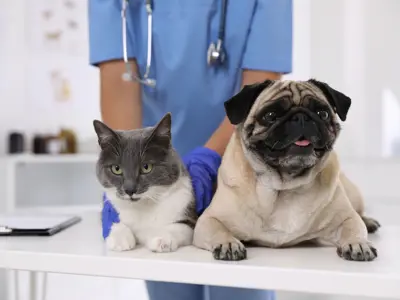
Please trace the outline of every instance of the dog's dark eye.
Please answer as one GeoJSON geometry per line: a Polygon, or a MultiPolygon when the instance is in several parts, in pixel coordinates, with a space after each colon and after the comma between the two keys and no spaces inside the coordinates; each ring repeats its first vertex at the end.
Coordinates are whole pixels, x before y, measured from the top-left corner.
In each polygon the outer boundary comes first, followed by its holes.
{"type": "Polygon", "coordinates": [[[268,112],[264,114],[262,118],[264,120],[262,121],[268,122],[272,122],[276,120],[276,113],[274,112],[268,112]]]}
{"type": "Polygon", "coordinates": [[[329,117],[329,113],[326,111],[318,111],[318,113],[317,113],[319,117],[323,120],[327,120],[329,117]]]}

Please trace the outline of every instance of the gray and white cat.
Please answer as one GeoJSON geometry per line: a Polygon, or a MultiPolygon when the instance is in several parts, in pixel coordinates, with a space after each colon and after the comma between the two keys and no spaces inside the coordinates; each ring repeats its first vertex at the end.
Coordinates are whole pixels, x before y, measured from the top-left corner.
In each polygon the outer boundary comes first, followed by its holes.
{"type": "Polygon", "coordinates": [[[108,248],[115,251],[123,251],[132,249],[139,244],[144,245],[150,250],[156,252],[168,252],[175,251],[180,247],[192,244],[193,230],[197,218],[195,210],[195,202],[190,178],[179,156],[171,144],[171,114],[167,113],[157,125],[141,129],[125,131],[113,130],[97,119],[93,123],[101,150],[96,168],[97,178],[104,188],[108,198],[119,214],[120,222],[112,225],[110,233],[106,240],[108,248]]]}

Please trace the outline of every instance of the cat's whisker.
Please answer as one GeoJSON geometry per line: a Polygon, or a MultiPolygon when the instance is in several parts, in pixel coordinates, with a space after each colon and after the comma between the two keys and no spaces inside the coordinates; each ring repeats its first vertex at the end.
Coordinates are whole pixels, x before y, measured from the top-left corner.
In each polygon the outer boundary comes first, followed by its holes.
{"type": "Polygon", "coordinates": [[[159,201],[159,200],[153,197],[149,197],[151,198],[147,198],[150,200],[154,202],[154,203],[158,203],[159,201]]]}

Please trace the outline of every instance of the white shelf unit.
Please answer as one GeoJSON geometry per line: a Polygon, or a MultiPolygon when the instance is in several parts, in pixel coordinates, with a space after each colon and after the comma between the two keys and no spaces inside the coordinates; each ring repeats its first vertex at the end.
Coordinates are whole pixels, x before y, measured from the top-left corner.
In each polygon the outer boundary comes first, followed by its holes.
{"type": "Polygon", "coordinates": [[[98,157],[97,153],[91,154],[70,154],[54,155],[42,154],[38,155],[32,154],[22,154],[8,155],[0,158],[0,164],[4,178],[0,178],[3,186],[3,193],[4,197],[2,210],[9,212],[14,210],[19,207],[36,206],[45,205],[92,204],[99,203],[101,196],[101,191],[95,177],[95,164],[98,157]]]}

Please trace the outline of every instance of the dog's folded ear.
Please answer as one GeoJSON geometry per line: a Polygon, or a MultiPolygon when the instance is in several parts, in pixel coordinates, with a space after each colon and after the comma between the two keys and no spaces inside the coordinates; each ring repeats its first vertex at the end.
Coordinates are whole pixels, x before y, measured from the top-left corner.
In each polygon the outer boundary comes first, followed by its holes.
{"type": "Polygon", "coordinates": [[[332,88],[327,84],[323,82],[318,81],[314,79],[312,79],[308,80],[308,82],[314,85],[321,90],[326,98],[341,120],[344,121],[346,120],[347,114],[350,108],[351,104],[351,98],[350,98],[342,93],[332,88]]]}
{"type": "Polygon", "coordinates": [[[266,80],[266,81],[250,85],[246,85],[235,95],[224,103],[225,111],[228,118],[231,124],[236,125],[244,121],[248,115],[253,105],[257,98],[263,90],[275,82],[272,80],[266,80]]]}

